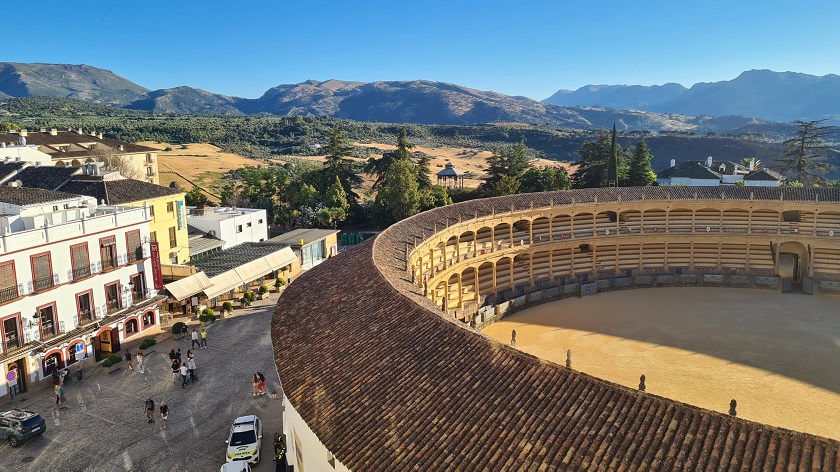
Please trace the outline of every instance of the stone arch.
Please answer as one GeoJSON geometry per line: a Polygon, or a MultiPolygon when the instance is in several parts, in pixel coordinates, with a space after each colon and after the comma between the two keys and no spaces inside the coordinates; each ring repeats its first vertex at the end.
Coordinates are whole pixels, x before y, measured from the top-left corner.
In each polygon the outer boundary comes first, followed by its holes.
{"type": "Polygon", "coordinates": [[[703,208],[695,211],[694,218],[694,231],[700,233],[713,232],[711,233],[720,232],[721,212],[720,210],[712,208],[703,208]]]}
{"type": "Polygon", "coordinates": [[[571,223],[572,219],[570,215],[558,215],[553,218],[551,223],[552,227],[552,240],[557,241],[571,238],[571,223]]]}
{"type": "Polygon", "coordinates": [[[512,281],[513,277],[512,268],[513,268],[512,259],[508,257],[504,257],[496,262],[496,293],[506,289],[512,288],[512,281]]]}
{"type": "Polygon", "coordinates": [[[496,247],[497,250],[506,249],[510,247],[511,241],[511,236],[510,234],[511,228],[510,224],[506,223],[498,223],[493,229],[493,236],[496,247]]]}
{"type": "Polygon", "coordinates": [[[57,160],[55,164],[56,167],[60,167],[61,168],[66,167],[66,162],[62,160],[57,160]]]}
{"type": "Polygon", "coordinates": [[[71,162],[71,166],[74,167],[81,167],[81,162],[77,159],[73,159],[71,162]]]}
{"type": "Polygon", "coordinates": [[[678,208],[669,211],[668,216],[668,232],[673,233],[689,233],[693,231],[693,214],[692,210],[684,208],[678,208]]]}
{"type": "Polygon", "coordinates": [[[776,245],[776,273],[785,278],[788,277],[792,278],[794,282],[801,282],[802,278],[809,275],[809,267],[810,263],[808,250],[800,241],[786,241],[776,245]]]}
{"type": "Polygon", "coordinates": [[[124,336],[127,338],[131,336],[135,335],[141,331],[139,322],[135,316],[126,320],[124,326],[124,336]]]}
{"type": "Polygon", "coordinates": [[[459,240],[458,251],[460,255],[460,259],[463,260],[474,257],[476,248],[475,240],[476,234],[472,231],[467,231],[460,234],[458,240],[459,240]]]}
{"type": "Polygon", "coordinates": [[[524,219],[516,221],[513,225],[513,245],[518,246],[524,244],[531,244],[531,224],[530,220],[524,219]]]}
{"type": "Polygon", "coordinates": [[[619,221],[619,234],[628,234],[639,233],[641,230],[641,216],[642,214],[640,210],[627,210],[620,213],[618,217],[619,221]]]}
{"type": "Polygon", "coordinates": [[[476,233],[476,242],[477,246],[476,250],[478,254],[486,254],[493,251],[493,246],[492,229],[489,227],[481,227],[476,233]]]}
{"type": "Polygon", "coordinates": [[[548,217],[539,217],[533,221],[532,226],[532,243],[540,243],[547,242],[551,239],[550,228],[550,221],[548,217]]]}
{"type": "Polygon", "coordinates": [[[494,276],[495,268],[493,263],[488,261],[481,264],[478,268],[478,279],[479,281],[478,292],[480,296],[494,295],[494,276]]]}
{"type": "Polygon", "coordinates": [[[461,273],[461,293],[462,301],[467,301],[478,300],[478,293],[477,278],[478,270],[474,267],[466,267],[461,273]]]}
{"type": "Polygon", "coordinates": [[[517,254],[513,259],[513,286],[516,287],[530,285],[531,269],[531,255],[527,253],[522,254],[517,254]]]}
{"type": "Polygon", "coordinates": [[[573,216],[573,230],[575,238],[587,238],[593,236],[595,216],[593,213],[587,212],[577,214],[573,216]]]}

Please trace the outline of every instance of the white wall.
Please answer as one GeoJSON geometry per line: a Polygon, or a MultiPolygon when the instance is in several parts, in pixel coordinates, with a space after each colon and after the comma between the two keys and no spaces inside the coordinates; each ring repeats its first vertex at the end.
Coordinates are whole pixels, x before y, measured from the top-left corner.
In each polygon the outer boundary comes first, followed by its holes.
{"type": "Polygon", "coordinates": [[[189,215],[187,219],[188,224],[207,233],[214,230],[216,237],[224,241],[223,250],[247,242],[259,242],[268,239],[268,231],[266,211],[259,209],[236,209],[236,211],[218,212],[216,208],[205,208],[206,216],[189,215]],[[242,228],[242,232],[237,232],[238,225],[242,228]]]}
{"type": "Polygon", "coordinates": [[[770,187],[774,187],[781,186],[782,182],[778,181],[768,181],[754,180],[745,181],[746,186],[755,186],[770,187]]]}
{"type": "Polygon", "coordinates": [[[287,451],[288,463],[295,466],[295,470],[314,471],[328,471],[349,472],[348,468],[335,459],[335,468],[328,462],[332,455],[300,416],[286,396],[283,396],[284,408],[283,427],[287,442],[287,451]],[[299,459],[302,459],[302,464],[298,464],[299,459]]]}

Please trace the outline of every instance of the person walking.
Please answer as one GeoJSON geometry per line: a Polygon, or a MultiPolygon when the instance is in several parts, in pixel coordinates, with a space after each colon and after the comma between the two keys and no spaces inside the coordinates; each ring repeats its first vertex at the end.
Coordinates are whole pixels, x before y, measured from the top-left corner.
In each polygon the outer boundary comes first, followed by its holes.
{"type": "Polygon", "coordinates": [[[266,392],[266,383],[265,378],[263,374],[257,371],[257,375],[259,379],[259,385],[258,394],[263,396],[266,392]]]}
{"type": "Polygon", "coordinates": [[[198,379],[196,371],[196,365],[193,357],[191,356],[190,356],[187,362],[187,366],[189,373],[191,382],[196,382],[198,379]]]}
{"type": "Polygon", "coordinates": [[[176,359],[176,354],[175,349],[172,349],[169,354],[169,357],[170,361],[176,359]]]}
{"type": "Polygon", "coordinates": [[[189,380],[189,375],[188,377],[189,372],[186,365],[182,364],[180,368],[179,372],[182,378],[182,388],[184,388],[186,384],[187,384],[189,380]]]}
{"type": "Polygon", "coordinates": [[[58,387],[59,404],[59,409],[67,409],[66,404],[66,398],[65,393],[64,384],[65,383],[61,382],[58,387]]]}
{"type": "Polygon", "coordinates": [[[196,347],[200,347],[199,335],[198,331],[194,328],[192,330],[192,339],[191,348],[195,349],[196,347]]]}
{"type": "Polygon", "coordinates": [[[185,322],[182,326],[181,332],[182,336],[184,338],[184,342],[188,340],[187,336],[188,330],[186,323],[185,322]]]}
{"type": "Polygon", "coordinates": [[[201,340],[201,349],[203,349],[207,347],[207,333],[203,327],[200,334],[201,340]]]}
{"type": "Polygon", "coordinates": [[[175,355],[178,362],[180,365],[182,362],[182,358],[181,349],[179,348],[176,353],[175,355]]]}
{"type": "Polygon", "coordinates": [[[179,377],[180,368],[180,364],[177,359],[172,359],[171,366],[172,371],[173,375],[173,383],[177,382],[177,381],[179,377]]]}
{"type": "Polygon", "coordinates": [[[151,397],[147,397],[147,399],[145,402],[145,408],[144,410],[149,423],[154,423],[154,414],[155,404],[151,397]]]}
{"type": "Polygon", "coordinates": [[[132,371],[134,370],[132,364],[132,356],[129,350],[127,349],[126,348],[125,359],[127,363],[126,370],[126,372],[132,371]]]}
{"type": "Polygon", "coordinates": [[[259,377],[255,372],[252,379],[253,385],[253,397],[255,397],[258,395],[260,382],[259,377]]]}
{"type": "Polygon", "coordinates": [[[167,427],[169,409],[168,406],[165,401],[161,401],[159,407],[159,412],[163,422],[163,428],[166,429],[167,427]]]}
{"type": "Polygon", "coordinates": [[[54,388],[55,400],[56,406],[59,406],[60,400],[60,393],[59,389],[60,385],[55,383],[54,388]]]}
{"type": "Polygon", "coordinates": [[[143,374],[145,370],[144,362],[144,358],[142,353],[137,353],[136,358],[137,364],[137,368],[139,372],[139,373],[143,374]]]}

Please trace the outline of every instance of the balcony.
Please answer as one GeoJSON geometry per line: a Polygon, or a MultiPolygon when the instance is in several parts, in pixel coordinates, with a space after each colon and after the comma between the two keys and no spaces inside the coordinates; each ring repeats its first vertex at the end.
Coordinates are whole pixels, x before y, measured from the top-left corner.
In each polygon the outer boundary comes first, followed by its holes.
{"type": "Polygon", "coordinates": [[[18,283],[18,285],[10,287],[0,289],[0,303],[13,300],[19,298],[22,291],[22,285],[18,283]]]}
{"type": "Polygon", "coordinates": [[[78,314],[78,325],[81,326],[94,321],[95,317],[93,312],[90,308],[85,310],[81,310],[78,314]]]}
{"type": "Polygon", "coordinates": [[[24,346],[24,342],[15,332],[6,336],[4,343],[5,353],[8,353],[24,346]]]}
{"type": "Polygon", "coordinates": [[[42,341],[47,339],[58,335],[59,331],[55,325],[55,324],[51,322],[43,323],[40,330],[40,340],[42,341]]]}
{"type": "Polygon", "coordinates": [[[120,299],[116,299],[114,300],[108,300],[106,304],[106,309],[109,314],[111,314],[121,309],[122,308],[120,299]]]}
{"type": "Polygon", "coordinates": [[[54,275],[41,277],[29,282],[31,292],[40,292],[54,287],[59,284],[59,279],[58,274],[52,274],[54,275]]]}
{"type": "Polygon", "coordinates": [[[71,279],[75,281],[89,277],[92,273],[91,267],[87,266],[83,267],[74,268],[70,271],[71,279]]]}
{"type": "Polygon", "coordinates": [[[115,256],[108,258],[103,258],[101,262],[102,267],[102,271],[106,271],[114,269],[119,266],[118,260],[119,259],[115,256]]]}

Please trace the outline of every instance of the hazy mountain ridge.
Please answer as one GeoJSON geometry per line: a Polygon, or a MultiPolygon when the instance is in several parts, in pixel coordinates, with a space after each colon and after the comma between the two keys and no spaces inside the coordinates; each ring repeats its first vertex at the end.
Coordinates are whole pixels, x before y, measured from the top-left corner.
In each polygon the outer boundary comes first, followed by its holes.
{"type": "Polygon", "coordinates": [[[659,113],[677,113],[695,116],[707,115],[716,116],[738,115],[755,117],[770,121],[791,121],[799,119],[819,119],[826,118],[836,124],[840,124],[840,76],[832,74],[820,76],[791,72],[776,72],[768,70],[750,70],[731,80],[708,83],[698,83],[687,89],[677,84],[666,84],[662,86],[586,86],[574,91],[560,90],[543,102],[571,106],[593,106],[597,105],[636,109],[659,113]]]}
{"type": "Polygon", "coordinates": [[[119,106],[126,104],[141,97],[149,90],[107,70],[85,65],[52,64],[32,63],[34,64],[20,63],[0,62],[0,96],[16,97],[43,96],[61,98],[71,98],[105,104],[119,106]]]}

